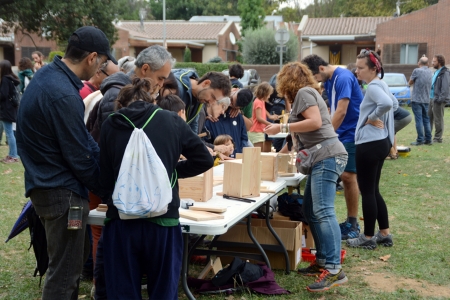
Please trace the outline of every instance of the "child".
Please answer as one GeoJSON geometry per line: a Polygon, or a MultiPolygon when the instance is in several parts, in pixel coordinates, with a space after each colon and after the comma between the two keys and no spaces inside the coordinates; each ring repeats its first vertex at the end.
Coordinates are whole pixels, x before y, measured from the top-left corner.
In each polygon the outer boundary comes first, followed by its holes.
{"type": "Polygon", "coordinates": [[[167,110],[175,112],[185,121],[186,121],[185,108],[185,104],[178,96],[173,94],[169,94],[161,99],[158,103],[158,106],[165,110],[167,110]]]}
{"type": "Polygon", "coordinates": [[[267,117],[272,120],[276,120],[280,117],[276,114],[272,115],[268,114],[265,107],[265,102],[268,102],[268,100],[273,91],[273,87],[267,82],[263,82],[255,88],[255,94],[256,97],[253,104],[252,119],[253,123],[249,131],[249,140],[253,143],[254,147],[261,147],[263,152],[271,152],[271,141],[265,141],[264,128],[272,123],[267,121],[267,117]]]}
{"type": "MultiPolygon", "coordinates": [[[[224,134],[217,136],[215,140],[214,141],[214,146],[223,145],[227,146],[227,150],[222,153],[224,156],[231,157],[234,151],[234,142],[231,136],[227,134],[224,134]]],[[[216,166],[219,164],[220,158],[218,155],[214,161],[214,166],[216,166]]]]}

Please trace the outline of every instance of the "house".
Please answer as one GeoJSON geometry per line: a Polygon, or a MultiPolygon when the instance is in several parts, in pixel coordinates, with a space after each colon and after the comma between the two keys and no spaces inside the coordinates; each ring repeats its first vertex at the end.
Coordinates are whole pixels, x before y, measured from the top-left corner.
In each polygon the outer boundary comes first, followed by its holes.
{"type": "MultiPolygon", "coordinates": [[[[221,57],[223,61],[235,61],[238,48],[236,41],[240,39],[240,35],[236,26],[233,21],[211,23],[201,22],[171,21],[165,21],[165,41],[168,51],[172,53],[173,57],[182,62],[184,51],[187,46],[191,51],[193,62],[206,62],[210,59],[217,56],[221,57]]],[[[118,39],[112,47],[116,57],[119,58],[128,55],[136,57],[143,49],[156,44],[163,45],[164,41],[164,26],[162,21],[147,21],[143,22],[135,21],[120,21],[115,26],[118,31],[118,39]]]]}
{"type": "Polygon", "coordinates": [[[446,64],[450,66],[450,41],[449,37],[450,21],[449,13],[450,11],[450,0],[439,0],[438,3],[417,11],[391,19],[387,22],[377,25],[376,32],[377,42],[377,47],[382,49],[381,53],[383,63],[390,66],[400,72],[407,74],[411,74],[412,70],[417,67],[417,63],[419,59],[423,54],[427,55],[430,59],[436,54],[443,54],[446,58],[446,64]]]}
{"type": "MultiPolygon", "coordinates": [[[[234,16],[224,15],[222,16],[194,16],[188,21],[191,22],[206,22],[210,23],[215,22],[224,22],[233,21],[236,25],[240,33],[241,33],[241,25],[240,27],[241,17],[239,16],[234,16]]],[[[280,26],[283,22],[283,18],[280,14],[280,16],[276,15],[271,15],[269,16],[265,16],[264,21],[266,27],[270,29],[276,30],[280,28],[280,26]]]]}
{"type": "Polygon", "coordinates": [[[23,33],[19,31],[16,33],[12,32],[4,33],[0,33],[0,60],[9,60],[11,64],[17,66],[19,61],[22,57],[27,57],[32,59],[31,54],[35,51],[41,51],[47,58],[50,51],[56,51],[58,48],[55,41],[47,40],[43,36],[39,36],[36,34],[23,33]]]}
{"type": "Polygon", "coordinates": [[[356,57],[361,50],[367,48],[375,50],[377,25],[382,24],[392,19],[392,17],[351,17],[329,18],[310,18],[306,15],[304,15],[299,25],[297,34],[299,37],[301,48],[300,55],[300,59],[310,54],[316,54],[320,56],[329,63],[335,65],[345,65],[356,62],[356,57]]]}

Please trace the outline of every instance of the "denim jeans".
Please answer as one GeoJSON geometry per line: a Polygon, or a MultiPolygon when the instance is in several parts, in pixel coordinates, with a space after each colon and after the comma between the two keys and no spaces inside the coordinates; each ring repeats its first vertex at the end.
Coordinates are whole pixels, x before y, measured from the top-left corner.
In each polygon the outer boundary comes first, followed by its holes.
{"type": "Polygon", "coordinates": [[[9,149],[9,156],[15,158],[19,158],[17,151],[17,148],[16,141],[12,126],[12,122],[2,121],[5,132],[7,138],[9,149]]]}
{"type": "Polygon", "coordinates": [[[429,103],[422,103],[412,102],[412,109],[415,119],[416,130],[418,135],[416,141],[420,143],[425,142],[431,142],[432,138],[430,123],[430,120],[428,114],[429,103]]]}
{"type": "Polygon", "coordinates": [[[33,189],[30,196],[32,203],[44,226],[48,245],[47,250],[49,258],[49,264],[45,279],[42,295],[42,300],[54,300],[52,299],[74,300],[78,298],[78,291],[79,279],[83,265],[86,260],[89,253],[89,241],[86,232],[86,225],[89,212],[88,201],[70,190],[59,188],[53,189],[33,189]],[[83,207],[82,222],[82,229],[78,230],[67,230],[69,209],[70,205],[83,207]]]}
{"type": "Polygon", "coordinates": [[[321,266],[325,266],[326,269],[340,269],[341,234],[334,207],[337,179],[343,172],[346,166],[347,160],[347,155],[339,155],[339,156],[328,158],[315,164],[312,168],[312,172],[309,176],[306,184],[303,202],[303,207],[305,216],[309,224],[316,246],[316,262],[321,266]]]}

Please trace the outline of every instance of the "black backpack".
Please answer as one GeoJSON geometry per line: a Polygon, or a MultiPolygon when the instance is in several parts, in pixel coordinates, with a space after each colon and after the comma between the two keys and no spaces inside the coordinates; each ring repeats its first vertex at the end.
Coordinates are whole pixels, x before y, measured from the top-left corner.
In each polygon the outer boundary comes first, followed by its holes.
{"type": "Polygon", "coordinates": [[[18,107],[20,103],[21,98],[21,94],[19,88],[19,86],[15,86],[11,81],[11,84],[12,88],[9,97],[9,101],[11,101],[13,107],[18,107]]]}

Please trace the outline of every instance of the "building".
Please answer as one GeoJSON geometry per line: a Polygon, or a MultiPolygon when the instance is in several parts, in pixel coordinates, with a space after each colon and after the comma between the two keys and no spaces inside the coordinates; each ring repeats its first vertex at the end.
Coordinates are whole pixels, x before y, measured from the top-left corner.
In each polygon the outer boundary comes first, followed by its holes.
{"type": "MultiPolygon", "coordinates": [[[[187,46],[191,51],[193,62],[205,62],[214,57],[221,57],[223,61],[235,61],[238,48],[236,41],[240,39],[240,35],[236,26],[233,21],[208,23],[204,22],[166,21],[166,33],[165,40],[168,51],[172,53],[173,57],[182,63],[184,51],[187,46]]],[[[164,41],[163,26],[163,21],[147,21],[143,22],[135,21],[121,21],[115,25],[117,30],[119,38],[112,47],[117,58],[128,55],[136,57],[143,49],[156,44],[163,45],[164,41]]]]}
{"type": "MultiPolygon", "coordinates": [[[[240,27],[241,17],[239,16],[233,16],[225,15],[223,16],[194,16],[188,21],[191,22],[205,22],[209,23],[218,22],[224,22],[233,21],[236,25],[240,33],[241,33],[241,25],[240,27]]],[[[281,16],[275,15],[271,15],[269,16],[265,16],[264,21],[265,24],[267,28],[275,30],[279,29],[281,25],[283,22],[283,17],[281,16]]]]}
{"type": "Polygon", "coordinates": [[[329,63],[335,65],[345,65],[356,62],[356,57],[362,49],[368,48],[374,50],[376,45],[376,33],[377,25],[389,21],[393,17],[351,17],[329,18],[309,18],[306,14],[302,19],[298,28],[298,34],[301,46],[300,59],[310,54],[316,54],[320,56],[329,63]]]}
{"type": "Polygon", "coordinates": [[[405,74],[411,74],[412,70],[417,67],[417,63],[420,57],[424,54],[429,57],[431,62],[432,55],[441,54],[445,56],[447,65],[450,65],[450,41],[449,37],[450,21],[450,0],[439,0],[438,3],[417,11],[391,19],[387,22],[383,23],[377,25],[376,34],[377,39],[376,42],[378,48],[382,49],[382,60],[384,64],[390,65],[405,74]]]}

